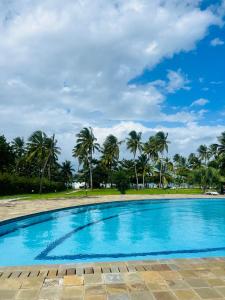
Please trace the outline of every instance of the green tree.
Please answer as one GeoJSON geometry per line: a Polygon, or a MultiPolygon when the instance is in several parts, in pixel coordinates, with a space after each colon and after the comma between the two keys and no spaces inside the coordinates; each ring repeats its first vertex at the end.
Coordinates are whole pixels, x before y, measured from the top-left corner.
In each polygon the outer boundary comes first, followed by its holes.
{"type": "Polygon", "coordinates": [[[93,189],[93,182],[92,165],[93,155],[95,151],[99,151],[100,147],[98,143],[96,142],[97,140],[94,135],[92,128],[87,128],[85,127],[76,135],[77,139],[76,144],[73,150],[73,153],[74,157],[77,157],[79,162],[85,165],[86,164],[89,168],[90,188],[93,189]]]}
{"type": "Polygon", "coordinates": [[[158,153],[161,154],[161,157],[159,158],[160,162],[160,175],[159,186],[162,187],[162,168],[163,166],[162,161],[164,157],[164,152],[166,151],[168,154],[168,145],[170,142],[168,140],[168,133],[166,134],[162,131],[160,131],[156,133],[155,138],[156,141],[155,142],[157,146],[156,147],[158,153]]]}
{"type": "Polygon", "coordinates": [[[138,190],[138,177],[136,163],[136,156],[137,152],[141,153],[142,149],[142,145],[141,140],[142,133],[140,132],[138,132],[138,133],[134,130],[129,133],[129,138],[127,138],[127,144],[126,142],[127,148],[133,155],[134,167],[135,171],[136,183],[136,187],[138,190]]]}
{"type": "Polygon", "coordinates": [[[109,175],[111,186],[112,188],[112,169],[114,165],[114,168],[117,164],[119,159],[119,154],[120,150],[119,148],[122,142],[123,141],[118,141],[118,139],[113,135],[109,135],[110,136],[107,136],[105,142],[104,140],[103,146],[101,160],[102,164],[105,166],[109,173],[109,175]]]}
{"type": "Polygon", "coordinates": [[[129,189],[129,178],[127,174],[124,170],[117,170],[119,171],[115,172],[114,177],[114,181],[116,185],[118,190],[119,190],[121,194],[125,194],[127,189],[129,189]]]}
{"type": "Polygon", "coordinates": [[[147,171],[148,173],[149,168],[148,161],[149,161],[147,156],[146,154],[142,154],[138,157],[137,164],[137,168],[141,170],[142,175],[142,179],[143,189],[145,186],[145,178],[147,171]]]}
{"type": "Polygon", "coordinates": [[[20,168],[22,164],[23,162],[24,164],[24,157],[26,152],[25,148],[25,144],[24,139],[20,137],[17,137],[13,139],[12,144],[11,142],[13,152],[15,157],[15,172],[19,174],[20,174],[20,168]]]}
{"type": "Polygon", "coordinates": [[[208,161],[210,157],[210,154],[207,146],[205,145],[200,145],[198,149],[197,150],[197,151],[199,155],[200,160],[204,162],[205,166],[206,166],[208,161]]]}
{"type": "Polygon", "coordinates": [[[46,134],[44,132],[40,131],[36,131],[29,137],[28,142],[28,161],[34,161],[36,162],[39,169],[40,183],[40,187],[39,192],[42,193],[43,184],[43,180],[45,176],[45,172],[47,167],[48,167],[48,172],[49,180],[51,177],[51,170],[52,164],[56,162],[58,154],[60,154],[60,150],[57,146],[57,140],[55,140],[55,136],[54,135],[50,138],[48,138],[46,134]]]}
{"type": "Polygon", "coordinates": [[[8,142],[7,141],[4,135],[1,135],[0,138],[0,171],[9,171],[14,163],[15,158],[14,157],[13,153],[12,148],[8,142]]]}
{"type": "Polygon", "coordinates": [[[61,168],[61,176],[64,183],[65,181],[67,189],[68,188],[72,186],[71,185],[73,180],[73,172],[74,170],[70,161],[66,160],[66,161],[62,163],[61,168]]]}
{"type": "Polygon", "coordinates": [[[190,153],[190,155],[188,157],[188,165],[189,169],[194,170],[192,169],[196,169],[200,167],[201,167],[201,162],[199,158],[197,157],[195,153],[190,153]]]}

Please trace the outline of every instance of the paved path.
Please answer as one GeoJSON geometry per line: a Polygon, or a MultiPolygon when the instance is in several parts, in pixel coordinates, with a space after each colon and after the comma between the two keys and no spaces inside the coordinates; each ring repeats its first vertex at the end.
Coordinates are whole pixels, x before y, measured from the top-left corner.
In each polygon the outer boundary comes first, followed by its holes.
{"type": "Polygon", "coordinates": [[[225,299],[225,258],[217,258],[215,259],[191,259],[148,261],[144,261],[121,263],[106,263],[87,265],[74,265],[46,266],[7,268],[0,269],[0,300],[7,300],[71,300],[157,300],[178,300],[225,299]]]}

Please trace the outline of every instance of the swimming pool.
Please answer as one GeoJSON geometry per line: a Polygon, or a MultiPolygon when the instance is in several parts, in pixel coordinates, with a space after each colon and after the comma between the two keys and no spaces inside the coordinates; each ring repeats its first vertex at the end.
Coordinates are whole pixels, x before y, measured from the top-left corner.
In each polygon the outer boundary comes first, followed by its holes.
{"type": "Polygon", "coordinates": [[[44,264],[52,264],[81,262],[157,259],[162,258],[225,256],[225,199],[185,199],[175,200],[170,199],[166,200],[144,200],[90,205],[66,209],[39,214],[9,222],[0,222],[0,266],[44,264]]]}

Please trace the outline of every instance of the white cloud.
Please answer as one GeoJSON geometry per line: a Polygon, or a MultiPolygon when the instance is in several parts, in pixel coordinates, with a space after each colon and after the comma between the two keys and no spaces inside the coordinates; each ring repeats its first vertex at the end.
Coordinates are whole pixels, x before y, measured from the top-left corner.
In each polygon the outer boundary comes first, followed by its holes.
{"type": "Polygon", "coordinates": [[[178,113],[166,114],[163,108],[168,93],[174,93],[180,89],[188,89],[189,82],[185,74],[178,70],[169,70],[167,79],[162,86],[150,84],[144,86],[136,85],[130,86],[126,84],[146,68],[151,69],[163,60],[181,52],[193,50],[198,41],[205,37],[210,25],[221,25],[221,18],[211,9],[201,10],[198,6],[198,1],[158,0],[114,0],[110,1],[100,0],[64,0],[12,0],[0,2],[0,128],[7,135],[11,137],[18,135],[27,136],[31,131],[39,128],[51,132],[55,131],[59,136],[72,136],[83,125],[99,126],[103,128],[108,124],[114,124],[124,120],[134,122],[141,120],[159,122],[163,121],[172,122],[192,122],[199,118],[199,114],[194,112],[182,111],[178,113]]]}
{"type": "Polygon", "coordinates": [[[208,102],[209,104],[209,100],[204,98],[200,98],[198,99],[193,102],[192,102],[191,106],[205,106],[208,102]]]}
{"type": "Polygon", "coordinates": [[[213,38],[215,39],[211,40],[210,45],[215,47],[218,46],[224,45],[224,41],[219,38],[213,38]]]}
{"type": "Polygon", "coordinates": [[[120,140],[124,140],[128,134],[132,130],[141,131],[143,134],[143,140],[147,140],[150,136],[154,134],[158,131],[162,130],[168,133],[168,138],[171,142],[169,146],[169,155],[172,156],[176,153],[182,153],[183,155],[187,155],[191,152],[195,152],[200,144],[206,144],[208,145],[217,141],[217,137],[225,130],[225,126],[219,126],[221,125],[213,126],[201,126],[194,122],[187,123],[186,125],[179,127],[172,127],[174,128],[164,126],[148,127],[136,122],[122,122],[112,127],[99,128],[101,127],[94,127],[94,132],[98,138],[101,143],[103,142],[105,137],[113,132],[120,140]]]}

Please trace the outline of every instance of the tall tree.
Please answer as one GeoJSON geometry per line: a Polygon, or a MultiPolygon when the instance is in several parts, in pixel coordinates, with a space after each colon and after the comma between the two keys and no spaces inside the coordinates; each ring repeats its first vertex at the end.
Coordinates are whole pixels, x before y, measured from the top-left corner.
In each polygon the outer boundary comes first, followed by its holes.
{"type": "Polygon", "coordinates": [[[77,139],[76,144],[73,150],[73,155],[78,158],[79,161],[83,163],[88,163],[89,169],[90,184],[90,188],[93,189],[93,182],[92,165],[93,155],[95,151],[99,151],[100,147],[95,136],[94,135],[92,128],[90,126],[89,128],[85,127],[76,135],[77,139]]]}
{"type": "Polygon", "coordinates": [[[109,174],[111,186],[112,188],[112,169],[114,165],[115,167],[119,159],[119,150],[120,152],[119,146],[121,145],[122,141],[118,141],[118,140],[114,135],[110,135],[106,137],[106,139],[103,144],[102,155],[101,159],[102,163],[107,169],[109,172],[109,174]]]}
{"type": "Polygon", "coordinates": [[[153,160],[151,161],[155,162],[157,161],[159,157],[158,154],[157,141],[155,136],[151,136],[148,141],[144,143],[143,148],[144,153],[147,155],[148,159],[149,160],[153,160]]]}
{"type": "Polygon", "coordinates": [[[134,165],[136,181],[136,186],[138,190],[138,177],[136,163],[136,158],[137,152],[141,153],[142,149],[142,145],[141,140],[142,133],[140,132],[138,132],[138,133],[134,130],[129,133],[129,138],[127,138],[127,148],[133,155],[134,165]]]}
{"type": "Polygon", "coordinates": [[[39,168],[40,180],[40,187],[39,192],[42,193],[43,184],[43,180],[45,176],[45,171],[48,165],[48,174],[50,180],[51,174],[51,168],[52,164],[56,162],[57,158],[57,155],[60,154],[60,150],[57,146],[57,140],[55,140],[55,135],[54,135],[50,138],[48,138],[46,134],[44,132],[40,131],[36,131],[29,137],[28,142],[28,161],[32,161],[34,158],[37,163],[39,168]]]}
{"type": "Polygon", "coordinates": [[[145,179],[146,173],[148,170],[148,160],[149,162],[147,155],[145,154],[141,154],[138,158],[137,165],[140,170],[141,170],[142,174],[142,179],[143,189],[145,186],[145,179]]]}
{"type": "Polygon", "coordinates": [[[164,152],[166,151],[168,154],[168,145],[170,142],[168,140],[168,133],[165,134],[163,131],[158,131],[155,136],[157,148],[158,153],[161,154],[160,161],[160,179],[159,186],[162,187],[162,168],[163,166],[162,161],[164,157],[164,152]]]}
{"type": "Polygon", "coordinates": [[[15,137],[17,138],[14,138],[11,144],[12,144],[12,148],[15,158],[15,170],[16,174],[18,172],[19,174],[19,168],[22,161],[24,157],[25,153],[25,144],[24,139],[20,137],[15,137]]]}
{"type": "Polygon", "coordinates": [[[208,148],[206,145],[200,145],[198,149],[197,150],[197,151],[199,155],[200,160],[204,162],[205,166],[206,166],[209,159],[210,155],[208,148]]]}
{"type": "Polygon", "coordinates": [[[0,171],[9,171],[9,170],[14,163],[14,157],[13,153],[12,148],[8,142],[7,141],[4,135],[1,135],[0,138],[0,171]]]}
{"type": "Polygon", "coordinates": [[[221,154],[224,155],[225,153],[225,132],[222,132],[220,136],[218,138],[219,143],[218,148],[218,152],[221,156],[221,154]]]}
{"type": "Polygon", "coordinates": [[[66,184],[67,188],[71,185],[73,178],[73,172],[74,170],[70,161],[66,160],[66,161],[62,163],[61,168],[61,176],[63,180],[66,184]]]}

